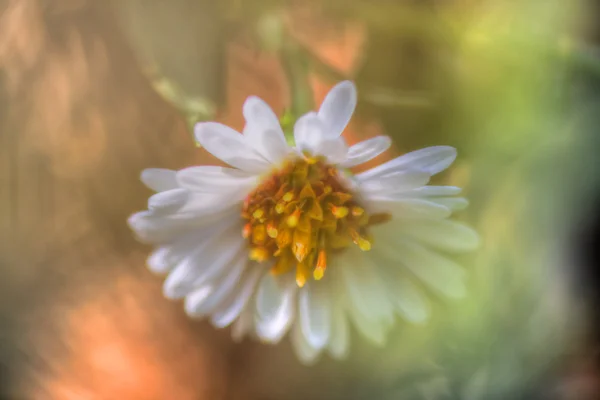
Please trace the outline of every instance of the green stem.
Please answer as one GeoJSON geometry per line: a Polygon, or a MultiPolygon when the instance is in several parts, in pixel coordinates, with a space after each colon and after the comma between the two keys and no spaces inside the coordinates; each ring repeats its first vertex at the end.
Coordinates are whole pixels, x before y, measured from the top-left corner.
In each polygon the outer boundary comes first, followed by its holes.
{"type": "Polygon", "coordinates": [[[288,142],[293,142],[293,123],[301,116],[314,109],[313,98],[313,92],[309,80],[310,62],[306,57],[299,45],[288,36],[285,40],[280,52],[280,60],[289,86],[290,98],[289,112],[287,120],[283,127],[288,142]]]}

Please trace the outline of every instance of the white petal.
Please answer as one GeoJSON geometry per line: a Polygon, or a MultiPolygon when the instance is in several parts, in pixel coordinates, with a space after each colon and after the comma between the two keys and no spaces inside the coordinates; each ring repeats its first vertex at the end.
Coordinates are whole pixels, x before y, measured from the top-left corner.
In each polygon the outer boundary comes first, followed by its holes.
{"type": "Polygon", "coordinates": [[[153,214],[166,213],[171,213],[180,209],[189,198],[189,192],[184,189],[174,189],[166,191],[160,192],[150,197],[148,201],[148,208],[153,214]]]}
{"type": "Polygon", "coordinates": [[[232,324],[231,332],[232,338],[235,342],[240,342],[244,337],[247,334],[252,330],[254,317],[254,309],[248,305],[246,306],[239,316],[237,320],[232,324]]]}
{"type": "Polygon", "coordinates": [[[247,258],[247,252],[245,248],[246,241],[241,236],[237,228],[232,235],[228,232],[222,236],[220,241],[204,251],[203,258],[204,267],[200,274],[198,274],[193,282],[193,286],[198,286],[203,284],[222,275],[226,269],[226,267],[239,258],[247,258]]]}
{"type": "Polygon", "coordinates": [[[178,188],[178,185],[175,176],[176,172],[172,170],[167,169],[153,168],[142,170],[140,178],[143,183],[149,188],[157,192],[160,192],[178,188]]]}
{"type": "Polygon", "coordinates": [[[326,345],[329,339],[331,331],[331,297],[329,291],[329,285],[322,282],[314,281],[316,282],[310,282],[299,291],[299,322],[304,336],[311,347],[321,349],[326,345]]]}
{"type": "Polygon", "coordinates": [[[479,243],[479,236],[473,229],[463,224],[449,220],[438,220],[434,221],[428,220],[423,220],[418,222],[406,224],[397,224],[398,231],[410,236],[426,244],[445,251],[460,252],[472,251],[478,247],[479,243]]]}
{"type": "Polygon", "coordinates": [[[143,211],[133,214],[128,218],[127,223],[134,232],[138,240],[145,243],[153,243],[168,242],[178,235],[180,235],[185,232],[186,228],[183,224],[171,221],[165,218],[161,218],[149,211],[143,211]]]}
{"type": "Polygon", "coordinates": [[[423,186],[427,184],[430,178],[429,174],[425,172],[417,170],[407,170],[405,171],[400,171],[367,180],[360,184],[361,190],[368,193],[367,196],[374,195],[385,195],[390,194],[394,197],[399,197],[393,194],[403,193],[423,186]]]}
{"type": "Polygon", "coordinates": [[[214,280],[203,285],[188,295],[185,300],[185,309],[187,314],[193,317],[202,317],[210,313],[222,303],[232,292],[238,283],[244,271],[248,261],[246,254],[240,254],[233,264],[224,268],[228,269],[223,278],[214,280]],[[208,296],[204,294],[208,292],[208,296]]]}
{"type": "Polygon", "coordinates": [[[195,167],[191,167],[178,171],[176,177],[179,184],[184,188],[191,190],[202,192],[216,192],[226,190],[244,188],[249,191],[256,183],[257,176],[241,170],[217,166],[199,166],[195,167]]]}
{"type": "MultiPolygon", "coordinates": [[[[251,124],[266,129],[276,130],[279,129],[281,133],[279,140],[285,144],[285,140],[280,124],[279,120],[268,104],[261,99],[255,96],[250,96],[245,100],[243,107],[243,114],[247,124],[251,124]]],[[[253,136],[257,132],[247,132],[251,139],[258,139],[258,137],[253,136]]]]}
{"type": "Polygon", "coordinates": [[[195,125],[195,135],[198,142],[209,152],[218,158],[230,165],[248,172],[261,173],[269,169],[270,164],[250,145],[245,137],[234,130],[222,124],[213,122],[202,122],[195,125]]]}
{"type": "Polygon", "coordinates": [[[387,150],[391,145],[391,139],[386,136],[377,136],[358,143],[352,146],[348,151],[346,160],[341,165],[342,167],[349,168],[362,164],[375,158],[387,150]]]}
{"type": "MultiPolygon", "coordinates": [[[[349,318],[362,336],[377,346],[381,346],[385,343],[387,327],[391,326],[391,321],[393,321],[393,310],[390,309],[391,320],[387,322],[388,316],[384,316],[386,320],[382,320],[381,315],[378,315],[378,309],[371,307],[377,307],[383,300],[387,303],[387,298],[383,299],[380,297],[386,294],[384,288],[378,288],[379,292],[374,292],[367,286],[361,289],[360,284],[360,276],[351,280],[347,278],[347,270],[355,266],[347,263],[337,265],[338,269],[327,272],[331,276],[335,273],[335,281],[334,286],[336,294],[336,299],[341,299],[344,308],[349,318]]],[[[355,263],[363,261],[359,257],[355,263]]],[[[357,257],[351,257],[352,260],[357,257]]]]}
{"type": "Polygon", "coordinates": [[[383,262],[379,262],[377,266],[380,273],[390,299],[394,304],[400,315],[410,322],[421,323],[425,321],[429,314],[429,307],[421,293],[408,277],[404,275],[400,269],[393,265],[383,262]]]}
{"type": "Polygon", "coordinates": [[[292,327],[290,339],[294,350],[298,358],[303,364],[308,366],[313,365],[318,361],[318,357],[320,353],[320,349],[316,349],[309,344],[303,334],[298,320],[292,327]]]}
{"type": "Polygon", "coordinates": [[[372,320],[349,306],[348,311],[348,315],[353,324],[362,336],[376,346],[382,347],[381,346],[385,345],[387,332],[386,324],[381,321],[372,320]]]}
{"type": "Polygon", "coordinates": [[[138,238],[140,240],[147,243],[165,243],[172,242],[184,235],[190,234],[209,225],[216,224],[221,225],[226,224],[230,224],[241,221],[239,211],[242,204],[229,204],[234,200],[238,203],[242,202],[232,197],[228,198],[218,197],[219,202],[215,204],[201,204],[205,208],[189,209],[189,202],[179,210],[172,214],[155,214],[149,211],[144,211],[136,213],[129,217],[127,222],[138,238]]]}
{"type": "Polygon", "coordinates": [[[169,261],[168,257],[170,252],[170,247],[165,246],[163,247],[159,247],[153,251],[147,260],[147,264],[149,269],[153,272],[157,274],[164,274],[170,271],[173,266],[169,261]]]}
{"type": "MultiPolygon", "coordinates": [[[[192,232],[179,238],[170,244],[159,247],[150,255],[147,261],[147,265],[151,271],[157,274],[163,274],[171,271],[173,267],[189,254],[196,249],[199,243],[209,236],[205,230],[200,229],[192,232]]],[[[215,231],[212,228],[211,233],[215,231]]]]}
{"type": "Polygon", "coordinates": [[[256,297],[256,309],[255,324],[258,337],[269,342],[274,343],[278,343],[288,330],[295,316],[295,295],[297,286],[292,279],[288,279],[278,282],[272,274],[268,273],[263,276],[257,290],[256,297]]]}
{"type": "MultiPolygon", "coordinates": [[[[332,317],[331,336],[327,347],[330,353],[334,358],[343,359],[348,355],[350,348],[349,343],[350,337],[349,326],[343,304],[344,300],[342,296],[338,296],[337,293],[333,293],[332,300],[332,317]]],[[[335,285],[332,284],[332,289],[335,289],[335,285]]]]}
{"type": "Polygon", "coordinates": [[[362,173],[358,175],[359,179],[363,180],[371,178],[395,171],[400,171],[408,169],[419,170],[429,173],[430,175],[434,175],[448,168],[456,158],[456,149],[449,146],[435,146],[422,149],[408,153],[387,162],[362,173]]]}
{"type": "Polygon", "coordinates": [[[325,137],[331,139],[339,137],[348,124],[351,118],[357,103],[357,96],[356,89],[353,83],[349,81],[343,81],[332,88],[326,96],[318,112],[319,118],[323,121],[325,128],[325,137]]]}
{"type": "Polygon", "coordinates": [[[223,328],[231,324],[242,312],[253,294],[259,278],[264,272],[263,267],[260,265],[251,263],[247,268],[247,273],[241,280],[234,291],[232,296],[215,311],[211,318],[211,321],[216,328],[223,328]]]}
{"type": "Polygon", "coordinates": [[[192,292],[185,296],[184,308],[186,313],[191,317],[198,317],[206,315],[198,311],[202,304],[208,299],[209,299],[216,287],[209,285],[205,285],[192,291],[192,292]]]}
{"type": "Polygon", "coordinates": [[[374,321],[380,319],[388,323],[393,323],[393,310],[389,301],[386,296],[384,287],[380,277],[377,273],[374,265],[367,254],[355,248],[345,250],[345,254],[340,255],[338,263],[334,266],[338,269],[337,273],[339,277],[340,282],[344,284],[345,295],[351,308],[363,315],[367,319],[374,321]]]}
{"type": "Polygon", "coordinates": [[[428,198],[429,201],[434,202],[439,205],[443,206],[453,211],[458,211],[463,210],[468,207],[469,203],[468,200],[462,197],[436,197],[434,198],[428,198]]]}
{"type": "Polygon", "coordinates": [[[314,112],[309,112],[297,120],[294,126],[294,135],[296,147],[301,150],[313,152],[317,149],[320,143],[324,140],[324,130],[325,128],[322,122],[314,112]]]}
{"type": "Polygon", "coordinates": [[[431,201],[415,198],[398,198],[393,194],[372,196],[369,200],[368,204],[371,210],[378,212],[386,212],[391,213],[394,217],[403,218],[443,219],[449,217],[451,212],[448,208],[431,201]]]}
{"type": "Polygon", "coordinates": [[[338,138],[331,140],[325,140],[318,143],[312,150],[314,155],[321,155],[326,157],[327,161],[331,164],[338,164],[346,159],[347,155],[348,148],[344,139],[342,138],[338,138]]]}
{"type": "Polygon", "coordinates": [[[190,293],[193,289],[218,276],[222,273],[225,266],[230,264],[237,257],[245,242],[240,233],[241,228],[237,226],[228,230],[221,234],[217,233],[198,245],[197,249],[176,266],[172,273],[168,276],[164,283],[163,290],[165,297],[173,299],[181,298],[190,293]]]}
{"type": "Polygon", "coordinates": [[[389,288],[389,290],[394,290],[390,297],[394,300],[396,306],[402,316],[407,320],[414,323],[422,323],[426,321],[429,315],[429,307],[423,296],[414,284],[410,280],[406,279],[399,279],[394,281],[390,280],[387,284],[390,286],[395,283],[395,288],[389,288]]]}
{"type": "Polygon", "coordinates": [[[414,190],[410,191],[407,195],[428,196],[451,196],[456,195],[460,193],[462,189],[458,187],[452,186],[438,186],[430,185],[414,189],[414,190]]]}
{"type": "Polygon", "coordinates": [[[194,289],[193,282],[198,274],[199,274],[203,265],[203,258],[202,253],[204,248],[208,247],[211,242],[210,240],[200,244],[196,249],[181,260],[169,275],[163,284],[163,293],[165,297],[172,299],[179,299],[184,297],[194,289]]]}
{"type": "Polygon", "coordinates": [[[247,122],[244,133],[250,144],[262,154],[265,158],[273,163],[278,163],[288,154],[290,149],[287,144],[277,116],[272,110],[264,101],[257,97],[251,96],[245,102],[243,108],[243,114],[247,122]]]}
{"type": "Polygon", "coordinates": [[[241,204],[244,198],[248,195],[249,191],[245,186],[239,188],[230,190],[222,193],[190,192],[189,201],[183,207],[173,214],[173,218],[187,220],[195,223],[197,219],[202,219],[209,218],[222,211],[226,211],[235,208],[239,216],[241,208],[241,204]]]}
{"type": "Polygon", "coordinates": [[[457,264],[450,260],[437,254],[414,242],[407,239],[399,239],[386,242],[378,242],[380,254],[385,252],[385,256],[390,259],[400,263],[397,267],[405,266],[416,276],[433,289],[448,297],[457,298],[465,296],[464,271],[457,264]]]}

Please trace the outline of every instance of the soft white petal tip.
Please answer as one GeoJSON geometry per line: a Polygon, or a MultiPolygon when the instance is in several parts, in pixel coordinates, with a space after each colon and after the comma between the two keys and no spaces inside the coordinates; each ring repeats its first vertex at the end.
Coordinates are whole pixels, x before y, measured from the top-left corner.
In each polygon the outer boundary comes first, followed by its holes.
{"type": "Polygon", "coordinates": [[[148,209],[154,214],[162,214],[176,211],[183,206],[189,197],[189,192],[184,189],[175,189],[155,194],[148,199],[148,209]]]}
{"type": "Polygon", "coordinates": [[[356,90],[356,86],[353,81],[347,80],[340,82],[334,86],[331,90],[341,90],[339,91],[344,90],[350,91],[356,93],[357,89],[356,90]]]}
{"type": "Polygon", "coordinates": [[[196,140],[197,145],[198,145],[202,146],[204,141],[208,138],[207,137],[210,133],[210,123],[206,122],[199,122],[195,124],[194,129],[194,136],[196,140]]]}
{"type": "Polygon", "coordinates": [[[175,177],[176,172],[172,170],[160,168],[149,168],[142,171],[140,175],[140,179],[144,185],[156,192],[160,192],[177,188],[178,186],[175,177]]]}

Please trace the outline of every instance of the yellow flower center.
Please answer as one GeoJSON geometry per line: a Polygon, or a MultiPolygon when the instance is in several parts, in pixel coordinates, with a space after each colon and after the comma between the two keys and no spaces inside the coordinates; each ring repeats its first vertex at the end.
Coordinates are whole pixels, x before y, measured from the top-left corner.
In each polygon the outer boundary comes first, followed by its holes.
{"type": "Polygon", "coordinates": [[[390,216],[383,214],[369,215],[357,202],[352,193],[339,181],[337,168],[327,164],[323,158],[306,156],[290,159],[260,183],[258,187],[246,198],[242,213],[243,218],[247,220],[242,233],[249,241],[251,248],[249,255],[250,259],[260,262],[275,259],[272,269],[273,274],[285,273],[295,268],[297,284],[302,287],[311,276],[318,281],[323,277],[327,266],[328,254],[348,247],[354,244],[364,251],[371,250],[371,240],[366,229],[370,225],[386,221],[390,216]]]}

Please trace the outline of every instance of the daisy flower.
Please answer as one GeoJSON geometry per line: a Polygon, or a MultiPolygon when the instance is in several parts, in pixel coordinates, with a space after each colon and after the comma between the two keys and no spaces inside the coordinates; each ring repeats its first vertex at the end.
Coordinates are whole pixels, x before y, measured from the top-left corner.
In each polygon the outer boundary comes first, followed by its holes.
{"type": "Polygon", "coordinates": [[[391,141],[387,136],[378,136],[348,147],[341,135],[352,115],[357,101],[356,86],[347,81],[335,86],[326,96],[319,110],[302,116],[294,125],[295,148],[288,145],[277,117],[267,104],[255,96],[248,98],[242,107],[246,123],[242,134],[224,125],[213,122],[198,123],[195,127],[196,140],[209,152],[232,167],[196,166],[181,170],[151,169],[143,171],[140,179],[157,193],[149,198],[147,210],[130,216],[129,223],[139,239],[157,246],[147,261],[152,272],[166,275],[163,291],[168,299],[184,299],[186,313],[193,318],[208,318],[216,328],[231,327],[233,337],[238,340],[247,334],[269,343],[278,343],[288,332],[298,358],[308,365],[324,352],[341,359],[349,353],[350,323],[369,341],[382,346],[397,315],[418,324],[428,317],[426,290],[448,297],[461,297],[465,291],[463,269],[435,251],[458,252],[472,250],[478,242],[476,233],[468,227],[448,219],[452,212],[465,207],[468,201],[456,196],[461,189],[451,186],[428,186],[430,177],[446,169],[456,158],[456,149],[446,146],[430,147],[403,155],[362,173],[352,174],[349,169],[371,160],[389,148],[391,141]]]}

